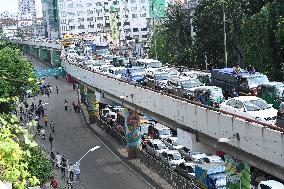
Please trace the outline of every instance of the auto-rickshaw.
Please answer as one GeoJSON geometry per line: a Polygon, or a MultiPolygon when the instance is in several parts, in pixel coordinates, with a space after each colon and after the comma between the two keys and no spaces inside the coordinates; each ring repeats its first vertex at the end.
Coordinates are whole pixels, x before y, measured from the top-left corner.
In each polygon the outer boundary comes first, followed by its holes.
{"type": "Polygon", "coordinates": [[[197,102],[198,100],[198,98],[202,92],[204,92],[206,96],[207,101],[207,105],[210,106],[218,107],[219,104],[224,101],[223,92],[222,94],[222,89],[220,87],[212,86],[200,86],[202,87],[197,87],[194,91],[194,98],[197,102]]]}
{"type": "Polygon", "coordinates": [[[280,103],[283,102],[284,98],[283,99],[284,84],[281,82],[268,82],[270,83],[262,84],[258,85],[257,96],[261,98],[267,102],[268,104],[272,104],[273,108],[278,109],[279,109],[280,103]]]}

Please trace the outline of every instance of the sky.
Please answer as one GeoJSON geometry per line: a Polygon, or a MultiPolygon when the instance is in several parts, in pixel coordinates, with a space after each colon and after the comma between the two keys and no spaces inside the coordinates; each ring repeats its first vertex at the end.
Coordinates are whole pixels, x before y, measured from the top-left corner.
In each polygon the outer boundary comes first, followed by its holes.
{"type": "Polygon", "coordinates": [[[0,13],[5,12],[3,11],[8,11],[10,13],[16,13],[18,10],[18,0],[0,0],[0,13]]]}

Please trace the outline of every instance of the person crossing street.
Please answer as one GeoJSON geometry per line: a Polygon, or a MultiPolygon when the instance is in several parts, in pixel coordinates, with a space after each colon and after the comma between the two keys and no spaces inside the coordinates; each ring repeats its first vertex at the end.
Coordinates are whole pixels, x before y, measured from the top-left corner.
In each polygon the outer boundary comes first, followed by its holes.
{"type": "Polygon", "coordinates": [[[47,127],[48,119],[47,115],[44,115],[44,119],[45,127],[47,127]]]}
{"type": "Polygon", "coordinates": [[[52,149],[53,145],[53,137],[50,133],[49,139],[50,145],[50,149],[52,149]]]}

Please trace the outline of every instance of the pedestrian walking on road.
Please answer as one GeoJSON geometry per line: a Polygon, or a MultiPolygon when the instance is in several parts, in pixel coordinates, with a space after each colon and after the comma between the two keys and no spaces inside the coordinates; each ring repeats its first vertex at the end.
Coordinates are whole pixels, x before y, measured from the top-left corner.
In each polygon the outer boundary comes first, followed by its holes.
{"type": "Polygon", "coordinates": [[[43,127],[40,132],[43,140],[45,140],[45,129],[43,127]]]}
{"type": "Polygon", "coordinates": [[[50,187],[51,185],[53,189],[57,188],[58,187],[58,183],[55,179],[53,176],[50,184],[50,187]]]}
{"type": "Polygon", "coordinates": [[[58,87],[56,85],[56,92],[58,95],[59,90],[58,92],[58,87]]]}
{"type": "Polygon", "coordinates": [[[81,163],[77,162],[73,165],[74,173],[79,181],[80,178],[80,166],[79,168],[80,164],[81,163]]]}
{"type": "Polygon", "coordinates": [[[51,150],[53,146],[53,137],[50,133],[49,139],[51,150]]]}
{"type": "Polygon", "coordinates": [[[65,178],[66,169],[67,165],[66,160],[63,155],[61,162],[60,167],[61,165],[61,171],[62,175],[61,178],[65,178]]]}
{"type": "Polygon", "coordinates": [[[72,103],[73,109],[76,113],[76,108],[75,110],[76,106],[74,100],[72,103]]]}
{"type": "Polygon", "coordinates": [[[70,166],[69,167],[69,171],[68,169],[69,175],[69,179],[72,183],[74,180],[74,169],[72,165],[70,166]]]}
{"type": "Polygon", "coordinates": [[[73,90],[76,90],[76,86],[74,82],[73,85],[73,90]]]}
{"type": "Polygon", "coordinates": [[[61,160],[61,156],[57,151],[56,157],[55,155],[56,161],[56,167],[59,168],[60,166],[61,160]]]}
{"type": "Polygon", "coordinates": [[[66,112],[67,111],[68,105],[68,103],[66,99],[65,100],[64,104],[65,108],[66,112]]]}
{"type": "Polygon", "coordinates": [[[48,119],[47,115],[45,115],[44,118],[45,127],[47,127],[48,119]]]}
{"type": "Polygon", "coordinates": [[[53,168],[54,168],[55,160],[56,162],[55,156],[53,152],[51,152],[50,156],[53,168]]]}
{"type": "Polygon", "coordinates": [[[52,133],[54,133],[55,129],[55,123],[54,125],[53,121],[51,121],[50,126],[52,133]]]}

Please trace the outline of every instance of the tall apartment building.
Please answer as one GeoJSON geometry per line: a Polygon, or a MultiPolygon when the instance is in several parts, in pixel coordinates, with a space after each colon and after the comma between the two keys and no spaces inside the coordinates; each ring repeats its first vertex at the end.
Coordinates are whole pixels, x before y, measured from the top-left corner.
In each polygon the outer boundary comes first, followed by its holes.
{"type": "Polygon", "coordinates": [[[94,20],[95,2],[94,0],[60,0],[58,1],[59,15],[60,25],[59,29],[60,37],[61,37],[65,34],[69,34],[90,33],[95,33],[96,29],[94,20]]]}
{"type": "Polygon", "coordinates": [[[108,32],[111,35],[112,41],[117,46],[124,45],[130,40],[135,39],[146,40],[148,37],[148,22],[147,18],[149,17],[149,11],[148,0],[102,0],[95,3],[95,18],[96,28],[97,33],[103,33],[106,40],[108,36],[108,32]],[[116,32],[112,31],[116,29],[116,32]]]}
{"type": "Polygon", "coordinates": [[[58,0],[42,0],[42,9],[44,21],[44,33],[45,37],[50,38],[58,38],[60,37],[59,32],[59,25],[58,6],[58,0]]]}

